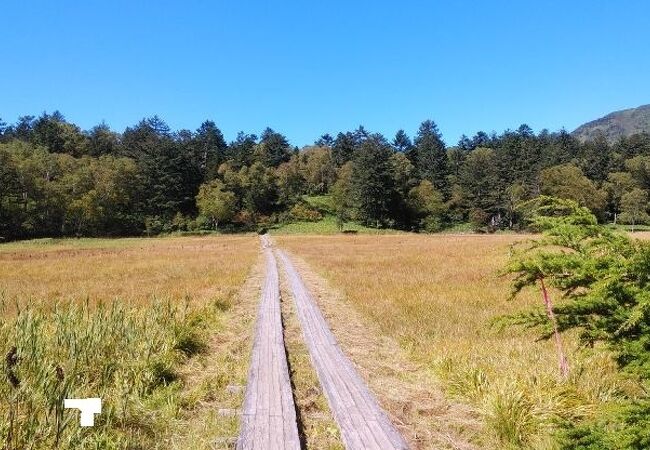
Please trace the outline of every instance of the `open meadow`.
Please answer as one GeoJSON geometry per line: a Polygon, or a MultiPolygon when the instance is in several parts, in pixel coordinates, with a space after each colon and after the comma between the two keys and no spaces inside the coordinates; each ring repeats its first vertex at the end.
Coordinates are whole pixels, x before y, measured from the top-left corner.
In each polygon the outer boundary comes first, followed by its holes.
{"type": "Polygon", "coordinates": [[[121,239],[39,240],[8,244],[0,247],[0,290],[9,307],[14,301],[23,304],[31,300],[52,302],[64,300],[97,302],[118,299],[131,305],[149,304],[152,299],[199,302],[231,298],[243,281],[256,251],[256,239],[252,236],[242,237],[197,237],[150,239],[121,239]]]}
{"type": "MultiPolygon", "coordinates": [[[[129,239],[93,239],[35,240],[0,245],[0,351],[3,357],[0,384],[0,434],[5,449],[36,448],[230,448],[240,428],[238,409],[242,406],[260,290],[264,275],[257,235],[129,239]],[[63,397],[96,397],[104,398],[104,409],[91,430],[77,427],[77,415],[61,408],[63,397]]],[[[565,381],[559,375],[554,343],[539,339],[540,331],[501,325],[501,316],[543,307],[539,291],[529,290],[510,301],[510,278],[501,275],[514,245],[530,239],[532,235],[317,234],[273,234],[274,245],[291,253],[342,346],[414,448],[444,448],[557,449],[554,433],[562,422],[591,418],[620,397],[641,394],[640,384],[618,372],[615,362],[602,348],[581,349],[574,332],[562,334],[572,373],[565,381]]],[[[281,274],[282,316],[287,357],[303,445],[307,448],[341,448],[340,435],[305,349],[286,277],[281,274]]]]}
{"type": "Polygon", "coordinates": [[[240,291],[256,262],[259,244],[255,236],[220,236],[149,239],[120,239],[40,240],[0,245],[0,296],[3,311],[0,326],[0,348],[4,365],[0,382],[0,434],[3,448],[10,450],[28,448],[208,448],[220,434],[230,438],[236,433],[237,421],[231,418],[215,418],[217,407],[205,408],[205,404],[237,403],[238,392],[227,398],[226,385],[244,383],[254,307],[239,305],[246,297],[255,302],[256,285],[248,286],[250,293],[240,291]],[[77,427],[78,415],[62,409],[62,398],[102,397],[105,408],[90,431],[77,427]],[[212,428],[193,437],[188,430],[212,428]],[[210,444],[199,441],[206,436],[214,437],[210,444]]]}
{"type": "MultiPolygon", "coordinates": [[[[573,333],[563,335],[571,369],[571,376],[564,382],[560,377],[555,349],[551,341],[538,341],[539,331],[497,326],[496,319],[501,316],[543,306],[539,292],[527,291],[511,302],[509,280],[499,275],[508,260],[511,244],[530,238],[522,235],[403,235],[276,236],[278,244],[303,260],[342,294],[343,301],[361,313],[369,324],[398,341],[422,376],[434,378],[449,399],[469,405],[467,424],[475,414],[481,423],[479,430],[472,432],[471,440],[480,448],[554,448],[552,433],[559,422],[589,417],[621,393],[635,394],[639,386],[618,374],[614,363],[605,351],[580,349],[573,333]]],[[[345,329],[345,315],[339,315],[340,328],[345,329]]],[[[421,411],[419,421],[427,422],[427,411],[421,411]]]]}

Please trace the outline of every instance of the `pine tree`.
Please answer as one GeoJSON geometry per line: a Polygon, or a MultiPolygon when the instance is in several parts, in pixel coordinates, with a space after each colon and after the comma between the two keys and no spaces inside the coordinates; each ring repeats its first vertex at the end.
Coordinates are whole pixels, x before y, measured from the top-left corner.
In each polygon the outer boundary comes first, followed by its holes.
{"type": "Polygon", "coordinates": [[[465,206],[468,212],[473,211],[477,214],[479,209],[482,216],[488,220],[497,215],[502,211],[502,193],[500,189],[498,173],[496,165],[496,158],[494,150],[480,147],[470,152],[466,157],[458,178],[459,184],[462,190],[465,206]]]}
{"type": "Polygon", "coordinates": [[[421,124],[414,142],[415,161],[413,161],[421,179],[425,179],[431,182],[436,189],[446,193],[447,187],[447,182],[448,168],[446,150],[445,144],[435,122],[428,120],[421,124]]]}
{"type": "MultiPolygon", "coordinates": [[[[549,309],[557,321],[558,331],[578,328],[581,341],[591,347],[597,342],[602,342],[612,350],[619,365],[623,370],[641,378],[647,386],[650,381],[650,292],[648,284],[648,276],[650,265],[650,243],[635,239],[606,227],[597,225],[596,217],[587,209],[572,201],[541,197],[530,204],[533,215],[530,226],[543,232],[543,238],[533,241],[522,252],[516,253],[506,271],[514,275],[513,296],[526,287],[553,287],[565,300],[549,309]]],[[[642,398],[638,400],[623,400],[616,409],[611,407],[593,422],[577,425],[571,423],[562,440],[562,449],[644,449],[650,442],[650,400],[642,398]]],[[[553,324],[542,311],[534,311],[507,318],[503,321],[540,327],[546,337],[553,335],[553,324]]]]}
{"type": "Polygon", "coordinates": [[[260,161],[268,167],[276,167],[280,164],[289,160],[291,156],[291,147],[286,137],[270,128],[266,128],[261,135],[260,140],[260,146],[262,147],[263,161],[260,161]]]}
{"type": "Polygon", "coordinates": [[[352,182],[352,191],[358,218],[365,224],[378,228],[387,224],[390,218],[391,206],[393,200],[394,190],[390,161],[391,150],[388,144],[382,139],[378,137],[371,137],[362,143],[353,161],[352,182]]]}
{"type": "Polygon", "coordinates": [[[227,147],[225,140],[221,131],[213,121],[204,121],[196,131],[192,140],[192,146],[204,181],[213,179],[216,175],[217,170],[219,166],[224,160],[227,147]]]}
{"type": "Polygon", "coordinates": [[[410,139],[403,129],[397,131],[392,143],[393,147],[397,152],[406,153],[410,151],[413,145],[410,139]]]}
{"type": "Polygon", "coordinates": [[[357,146],[357,142],[353,133],[349,132],[344,133],[338,133],[338,134],[332,146],[332,159],[336,167],[340,167],[352,159],[357,146]]]}
{"type": "MultiPolygon", "coordinates": [[[[650,348],[640,343],[650,342],[650,319],[647,315],[650,295],[647,284],[648,268],[650,264],[650,243],[632,238],[607,227],[598,225],[596,217],[586,208],[580,206],[574,201],[542,196],[528,203],[532,208],[531,228],[543,232],[543,238],[532,241],[521,251],[515,253],[507,271],[516,275],[513,285],[514,296],[527,286],[535,286],[542,278],[564,297],[565,301],[554,309],[561,331],[576,328],[581,330],[580,338],[586,343],[605,342],[617,353],[619,364],[628,370],[650,378],[650,348]]],[[[548,332],[548,325],[542,315],[531,313],[517,317],[530,324],[540,326],[548,332]]]]}
{"type": "Polygon", "coordinates": [[[321,147],[331,147],[334,143],[334,138],[328,133],[324,133],[326,134],[321,135],[321,137],[314,142],[314,145],[321,147]]]}

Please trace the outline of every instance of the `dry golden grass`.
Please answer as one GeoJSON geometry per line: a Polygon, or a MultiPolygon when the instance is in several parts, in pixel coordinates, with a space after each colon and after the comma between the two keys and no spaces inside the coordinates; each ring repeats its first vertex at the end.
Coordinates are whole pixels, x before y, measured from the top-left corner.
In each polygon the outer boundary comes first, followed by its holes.
{"type": "Polygon", "coordinates": [[[312,293],[339,343],[358,368],[360,373],[394,423],[413,449],[441,449],[472,450],[477,448],[471,441],[480,432],[481,424],[471,407],[447,400],[440,388],[426,370],[419,370],[418,364],[409,360],[407,352],[392,338],[381,332],[377,324],[363,318],[348,301],[322,277],[314,272],[305,261],[294,255],[292,259],[308,288],[312,293]]]}
{"type": "MultiPolygon", "coordinates": [[[[152,239],[31,241],[0,246],[0,301],[5,302],[5,316],[0,323],[0,355],[18,351],[16,366],[20,384],[3,375],[0,379],[0,448],[82,448],[227,448],[237,435],[238,415],[219,416],[219,409],[235,409],[241,406],[242,392],[226,386],[244,384],[251,345],[253,316],[258,299],[261,270],[250,271],[260,254],[257,236],[192,237],[152,239]],[[91,432],[72,426],[54,432],[48,412],[60,407],[59,397],[63,388],[71,396],[101,396],[107,409],[91,432]],[[104,301],[111,305],[86,308],[86,298],[91,306],[104,301]],[[15,418],[10,426],[7,417],[15,418]]],[[[70,422],[73,412],[65,412],[61,417],[70,422]]]]}
{"type": "Polygon", "coordinates": [[[475,438],[478,445],[496,448],[554,448],[551,432],[559,419],[574,420],[592,413],[600,404],[623,390],[632,390],[636,386],[619,378],[611,359],[602,352],[581,351],[572,335],[564,337],[573,371],[569,381],[561,381],[558,375],[556,352],[550,341],[537,342],[535,331],[514,329],[497,330],[491,325],[494,318],[542,305],[537,292],[526,292],[515,301],[508,301],[509,281],[497,275],[507,262],[510,245],[527,237],[511,235],[471,236],[434,235],[349,236],[288,236],[276,237],[278,244],[304,259],[344,294],[344,298],[385,334],[397,340],[419,366],[420,371],[438,379],[448,396],[460,399],[478,409],[485,424],[484,432],[475,438]]]}
{"type": "Polygon", "coordinates": [[[110,240],[102,239],[62,240],[47,244],[31,241],[0,246],[0,291],[11,304],[15,299],[20,303],[30,299],[39,301],[70,300],[110,301],[116,299],[133,304],[147,303],[152,298],[180,301],[187,298],[197,302],[218,298],[228,298],[235,294],[243,282],[259,246],[254,236],[222,236],[217,237],[190,237],[147,239],[130,239],[110,240]]]}
{"type": "Polygon", "coordinates": [[[231,306],[223,311],[215,325],[214,333],[209,342],[207,352],[189,361],[182,370],[186,382],[183,393],[184,399],[184,408],[180,418],[169,432],[163,448],[176,449],[231,449],[239,433],[239,416],[235,414],[223,414],[224,411],[233,412],[241,410],[243,402],[252,348],[253,328],[264,277],[264,258],[258,258],[246,281],[231,306]]]}

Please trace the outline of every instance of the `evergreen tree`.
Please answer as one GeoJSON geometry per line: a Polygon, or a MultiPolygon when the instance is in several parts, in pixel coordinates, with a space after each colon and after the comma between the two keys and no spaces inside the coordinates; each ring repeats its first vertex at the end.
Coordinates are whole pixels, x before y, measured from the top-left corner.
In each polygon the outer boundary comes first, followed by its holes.
{"type": "Polygon", "coordinates": [[[500,184],[499,182],[495,151],[491,149],[483,148],[479,147],[470,152],[466,157],[458,178],[458,182],[462,190],[463,202],[467,213],[473,212],[475,217],[481,216],[488,220],[499,215],[502,211],[500,184]]]}
{"type": "Polygon", "coordinates": [[[595,182],[600,182],[604,181],[611,169],[612,156],[610,150],[609,144],[603,136],[599,136],[595,140],[586,142],[582,147],[580,157],[580,167],[585,175],[591,180],[595,182]]]}
{"type": "Polygon", "coordinates": [[[202,123],[195,133],[192,141],[192,145],[195,156],[198,160],[198,165],[202,175],[203,180],[210,180],[215,177],[219,166],[223,161],[226,155],[227,145],[221,131],[214,122],[209,120],[202,123]]]}
{"type": "Polygon", "coordinates": [[[326,133],[319,138],[319,139],[314,142],[315,145],[321,147],[331,147],[334,143],[334,139],[330,134],[326,133]]]}
{"type": "Polygon", "coordinates": [[[471,141],[471,145],[472,149],[479,147],[491,148],[494,147],[494,140],[487,133],[483,131],[478,131],[473,137],[471,141]]]}
{"type": "Polygon", "coordinates": [[[1,117],[0,118],[0,142],[3,142],[7,129],[8,131],[7,123],[3,121],[1,117]]]}
{"type": "Polygon", "coordinates": [[[472,150],[475,148],[473,143],[471,139],[469,139],[464,133],[460,138],[458,143],[457,146],[460,150],[467,152],[472,150]]]}
{"type": "Polygon", "coordinates": [[[432,120],[427,120],[421,124],[414,142],[415,159],[413,162],[421,179],[429,180],[438,191],[446,192],[448,171],[446,148],[436,124],[432,120]]]}
{"type": "Polygon", "coordinates": [[[231,142],[228,147],[226,155],[227,155],[227,159],[231,161],[233,167],[238,169],[242,167],[247,166],[253,163],[253,154],[257,140],[257,136],[253,134],[247,134],[243,132],[239,132],[235,141],[231,142]]]}
{"type": "Polygon", "coordinates": [[[383,138],[374,136],[362,142],[353,161],[352,180],[352,192],[358,217],[364,224],[378,228],[389,223],[394,192],[394,183],[391,174],[390,158],[392,153],[390,147],[383,138]]]}
{"type": "Polygon", "coordinates": [[[102,123],[93,127],[90,131],[86,133],[87,139],[87,152],[90,156],[113,155],[119,153],[120,138],[118,134],[110,130],[109,126],[103,122],[102,123]]]}
{"type": "Polygon", "coordinates": [[[280,163],[288,161],[291,156],[291,147],[286,138],[281,134],[276,132],[270,128],[266,128],[263,132],[260,138],[260,143],[262,158],[262,163],[269,167],[277,167],[280,163]]]}
{"type": "Polygon", "coordinates": [[[158,117],[144,119],[134,127],[126,129],[123,136],[123,151],[125,155],[136,160],[140,169],[140,177],[139,181],[142,192],[139,208],[143,214],[151,217],[158,216],[165,218],[171,218],[177,212],[190,213],[194,208],[194,198],[197,192],[189,192],[185,183],[187,155],[181,151],[174,140],[167,124],[158,117]]]}
{"type": "Polygon", "coordinates": [[[85,137],[77,126],[66,122],[64,117],[58,110],[50,115],[44,113],[37,119],[33,123],[31,140],[38,145],[46,147],[50,152],[57,153],[67,153],[76,156],[80,156],[86,153],[85,143],[85,137]]]}
{"type": "Polygon", "coordinates": [[[394,149],[398,152],[404,153],[408,153],[411,149],[413,145],[410,139],[403,129],[397,131],[392,143],[394,149]]]}
{"type": "Polygon", "coordinates": [[[340,167],[352,159],[357,146],[357,142],[354,135],[350,131],[345,133],[338,133],[338,134],[332,146],[332,159],[336,167],[340,167]]]}
{"type": "Polygon", "coordinates": [[[12,130],[12,136],[23,141],[27,142],[32,140],[33,133],[34,121],[35,117],[30,115],[28,115],[19,117],[17,122],[15,126],[12,130]]]}
{"type": "MultiPolygon", "coordinates": [[[[543,236],[515,254],[506,271],[514,275],[513,296],[526,287],[540,287],[547,301],[545,313],[537,310],[503,319],[504,323],[512,323],[538,327],[546,338],[554,335],[552,318],[557,320],[556,333],[572,329],[579,329],[578,337],[586,347],[593,347],[596,342],[602,342],[612,351],[619,366],[625,371],[640,377],[646,384],[650,378],[650,330],[648,276],[650,264],[650,244],[598,225],[596,218],[589,210],[572,201],[541,197],[532,203],[532,228],[543,232],[543,236]],[[544,286],[550,286],[563,297],[563,301],[553,307],[544,286]]],[[[597,413],[599,417],[586,423],[569,423],[561,441],[562,449],[644,449],[650,441],[650,401],[643,399],[622,400],[597,413]]]]}

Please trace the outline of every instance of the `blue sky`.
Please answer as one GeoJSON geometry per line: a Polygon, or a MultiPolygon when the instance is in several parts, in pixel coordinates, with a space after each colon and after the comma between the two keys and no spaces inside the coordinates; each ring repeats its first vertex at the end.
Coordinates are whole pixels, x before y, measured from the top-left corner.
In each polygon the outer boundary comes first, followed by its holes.
{"type": "Polygon", "coordinates": [[[447,142],[454,145],[461,134],[513,128],[524,122],[536,129],[570,129],[610,111],[650,103],[650,1],[609,1],[321,1],[89,1],[8,1],[1,7],[0,46],[0,118],[13,123],[19,115],[59,110],[70,120],[87,129],[103,120],[119,131],[144,117],[158,114],[174,129],[196,129],[205,118],[214,120],[230,141],[238,130],[258,133],[267,125],[285,134],[295,146],[311,143],[322,133],[354,129],[360,124],[391,137],[401,127],[412,136],[422,119],[435,119],[447,142]]]}

